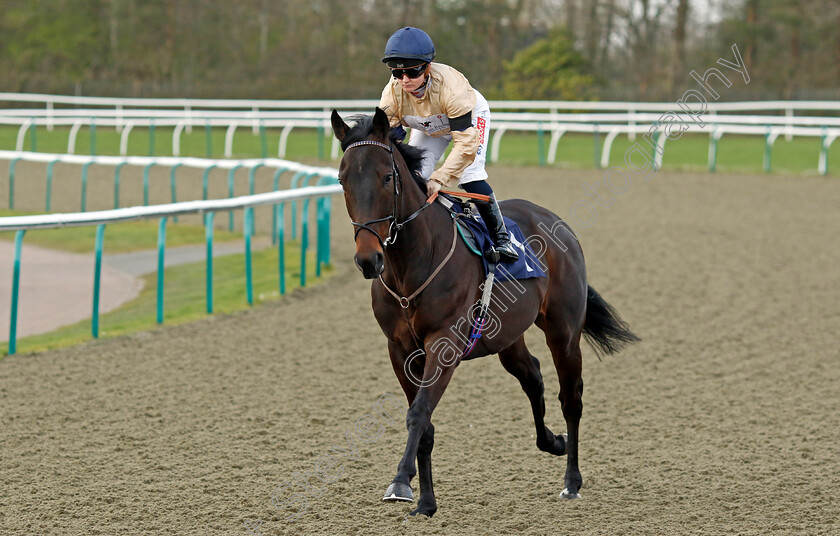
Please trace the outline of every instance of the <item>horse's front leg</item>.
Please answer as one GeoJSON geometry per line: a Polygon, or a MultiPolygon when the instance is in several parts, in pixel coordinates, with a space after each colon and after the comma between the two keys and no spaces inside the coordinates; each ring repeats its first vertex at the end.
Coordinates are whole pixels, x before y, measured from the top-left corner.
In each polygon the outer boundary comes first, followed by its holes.
{"type": "Polygon", "coordinates": [[[411,512],[411,515],[421,514],[426,515],[431,517],[437,510],[437,505],[433,487],[431,460],[431,455],[434,445],[434,425],[430,422],[421,437],[418,446],[417,459],[419,474],[420,494],[420,498],[418,502],[418,508],[411,512]]]}
{"type": "Polygon", "coordinates": [[[397,474],[386,492],[384,501],[412,501],[413,497],[410,485],[411,480],[417,473],[416,459],[420,467],[420,482],[421,494],[417,509],[412,514],[433,515],[437,509],[433,488],[431,465],[431,454],[434,443],[434,428],[431,422],[431,415],[451,379],[455,365],[445,366],[433,355],[427,356],[418,351],[407,359],[403,376],[418,389],[406,416],[408,436],[405,452],[398,466],[397,474]],[[422,362],[422,376],[417,373],[422,362]]]}

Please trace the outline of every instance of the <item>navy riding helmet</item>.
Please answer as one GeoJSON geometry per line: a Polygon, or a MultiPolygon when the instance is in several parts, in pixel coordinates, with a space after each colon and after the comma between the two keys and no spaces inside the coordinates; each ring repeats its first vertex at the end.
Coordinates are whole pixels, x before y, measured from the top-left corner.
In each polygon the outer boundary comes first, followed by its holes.
{"type": "Polygon", "coordinates": [[[403,68],[415,66],[419,63],[429,63],[435,58],[435,46],[427,33],[418,28],[407,26],[393,33],[387,42],[382,62],[387,64],[391,68],[403,68]]]}

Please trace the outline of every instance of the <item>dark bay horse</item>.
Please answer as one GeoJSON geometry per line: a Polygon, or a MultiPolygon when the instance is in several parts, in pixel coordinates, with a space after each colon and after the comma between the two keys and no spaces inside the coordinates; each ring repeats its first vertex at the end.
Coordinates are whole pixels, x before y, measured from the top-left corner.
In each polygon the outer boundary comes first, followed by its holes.
{"type": "MultiPolygon", "coordinates": [[[[433,515],[437,509],[432,480],[431,459],[435,431],[430,419],[469,343],[473,307],[481,295],[485,276],[480,258],[470,253],[455,233],[453,218],[441,203],[427,203],[425,181],[417,174],[423,155],[419,150],[391,139],[388,118],[378,107],[373,116],[359,116],[351,129],[334,109],[331,120],[334,132],[345,152],[338,169],[347,209],[355,227],[355,262],[366,278],[372,280],[373,313],[387,339],[392,366],[408,400],[406,448],[396,474],[385,495],[385,501],[414,501],[410,481],[419,470],[420,496],[415,514],[433,515]]],[[[532,261],[540,263],[548,277],[495,283],[486,329],[466,358],[471,359],[497,353],[504,368],[517,378],[530,401],[536,428],[537,448],[568,459],[561,498],[577,498],[583,481],[578,467],[579,423],[582,411],[581,334],[599,354],[614,354],[626,344],[638,340],[610,305],[587,283],[584,260],[578,241],[567,225],[550,211],[522,199],[502,202],[503,213],[517,222],[533,249],[532,261]],[[560,384],[559,396],[568,434],[556,435],[544,425],[544,389],[539,363],[525,345],[524,333],[534,322],[545,334],[560,384]]]]}

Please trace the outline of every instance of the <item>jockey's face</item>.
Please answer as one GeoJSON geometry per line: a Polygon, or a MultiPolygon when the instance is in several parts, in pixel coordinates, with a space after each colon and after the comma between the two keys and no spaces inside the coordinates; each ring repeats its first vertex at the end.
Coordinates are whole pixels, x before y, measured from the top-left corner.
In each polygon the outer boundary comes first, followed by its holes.
{"type": "Polygon", "coordinates": [[[415,91],[422,86],[425,80],[426,76],[426,72],[424,71],[423,75],[419,76],[415,78],[410,78],[407,74],[403,74],[399,81],[401,86],[404,91],[408,92],[415,91]]]}

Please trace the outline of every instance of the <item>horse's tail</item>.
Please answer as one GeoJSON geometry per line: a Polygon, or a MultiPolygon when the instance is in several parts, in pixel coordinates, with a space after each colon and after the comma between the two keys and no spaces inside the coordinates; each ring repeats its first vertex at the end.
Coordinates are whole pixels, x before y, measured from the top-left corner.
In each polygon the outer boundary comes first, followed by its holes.
{"type": "Polygon", "coordinates": [[[621,319],[617,311],[603,299],[599,293],[588,285],[587,309],[583,331],[584,336],[599,358],[604,354],[611,355],[620,351],[624,346],[642,340],[629,329],[629,325],[621,319]]]}

